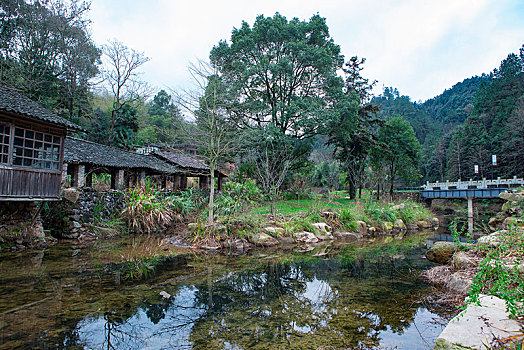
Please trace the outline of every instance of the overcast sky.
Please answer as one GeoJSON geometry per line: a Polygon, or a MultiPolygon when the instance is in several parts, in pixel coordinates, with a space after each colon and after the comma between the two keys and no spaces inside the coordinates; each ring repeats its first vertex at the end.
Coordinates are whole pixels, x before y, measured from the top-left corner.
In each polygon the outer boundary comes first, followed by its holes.
{"type": "Polygon", "coordinates": [[[317,13],[326,18],[332,38],[341,48],[346,58],[356,55],[367,59],[363,73],[365,77],[378,80],[379,93],[385,85],[395,87],[403,94],[408,95],[415,101],[431,98],[465,78],[490,72],[511,52],[517,52],[524,42],[524,1],[520,0],[349,0],[269,0],[262,1],[236,0],[209,1],[201,0],[93,0],[91,11],[93,40],[99,45],[114,38],[139,51],[143,51],[151,60],[143,66],[144,79],[157,88],[180,88],[189,85],[188,63],[208,58],[210,50],[222,39],[230,39],[232,29],[240,27],[243,20],[252,25],[257,15],[273,16],[278,11],[289,19],[296,17],[304,21],[317,13]]]}

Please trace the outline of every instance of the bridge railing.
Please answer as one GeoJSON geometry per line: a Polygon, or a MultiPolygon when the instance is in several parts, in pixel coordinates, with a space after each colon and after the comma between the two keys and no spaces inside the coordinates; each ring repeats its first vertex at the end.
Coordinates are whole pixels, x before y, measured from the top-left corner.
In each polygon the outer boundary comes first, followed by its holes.
{"type": "Polygon", "coordinates": [[[524,178],[517,178],[516,176],[510,179],[503,179],[499,178],[492,180],[483,179],[478,181],[474,181],[471,179],[468,181],[463,181],[459,180],[455,182],[445,181],[447,182],[439,182],[431,183],[427,182],[426,184],[422,186],[424,190],[455,190],[478,189],[501,188],[514,188],[524,186],[524,178]]]}

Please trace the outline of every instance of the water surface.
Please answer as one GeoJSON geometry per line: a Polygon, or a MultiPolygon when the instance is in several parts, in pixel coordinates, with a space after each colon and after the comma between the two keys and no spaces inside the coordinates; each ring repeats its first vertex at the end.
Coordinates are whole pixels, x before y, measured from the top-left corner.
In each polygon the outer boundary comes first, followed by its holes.
{"type": "Polygon", "coordinates": [[[122,261],[151,252],[126,239],[117,243],[99,242],[93,245],[74,246],[70,244],[59,244],[43,252],[4,254],[0,259],[0,348],[170,349],[431,349],[434,341],[441,331],[447,311],[428,306],[424,301],[434,290],[419,277],[420,272],[433,265],[423,258],[425,238],[417,234],[401,240],[383,239],[339,246],[319,246],[307,251],[297,248],[284,251],[251,251],[246,254],[197,254],[180,251],[177,256],[159,261],[155,273],[140,281],[129,279],[122,261]]]}

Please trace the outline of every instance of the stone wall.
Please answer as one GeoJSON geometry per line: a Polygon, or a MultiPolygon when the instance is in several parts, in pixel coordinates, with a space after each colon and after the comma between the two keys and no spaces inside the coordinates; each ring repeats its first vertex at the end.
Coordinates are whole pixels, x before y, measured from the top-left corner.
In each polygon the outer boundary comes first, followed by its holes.
{"type": "Polygon", "coordinates": [[[21,249],[28,247],[40,246],[46,244],[38,203],[33,201],[25,201],[21,202],[9,201],[0,201],[0,246],[15,249],[21,249]]]}
{"type": "Polygon", "coordinates": [[[119,191],[98,192],[87,189],[83,190],[78,190],[73,188],[69,188],[62,191],[62,201],[50,203],[48,210],[43,214],[44,228],[51,230],[52,235],[57,238],[80,239],[84,239],[92,237],[94,233],[92,229],[93,225],[110,219],[116,214],[121,211],[124,206],[124,194],[119,191]]]}

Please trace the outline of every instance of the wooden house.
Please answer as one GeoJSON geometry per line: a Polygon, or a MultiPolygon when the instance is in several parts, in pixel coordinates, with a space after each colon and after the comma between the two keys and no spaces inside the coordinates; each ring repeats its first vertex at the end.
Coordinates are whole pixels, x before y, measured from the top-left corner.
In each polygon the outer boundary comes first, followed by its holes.
{"type": "Polygon", "coordinates": [[[59,116],[23,95],[11,89],[0,87],[0,201],[21,201],[56,200],[60,199],[61,175],[63,164],[64,142],[67,130],[82,130],[80,127],[59,116]]]}

